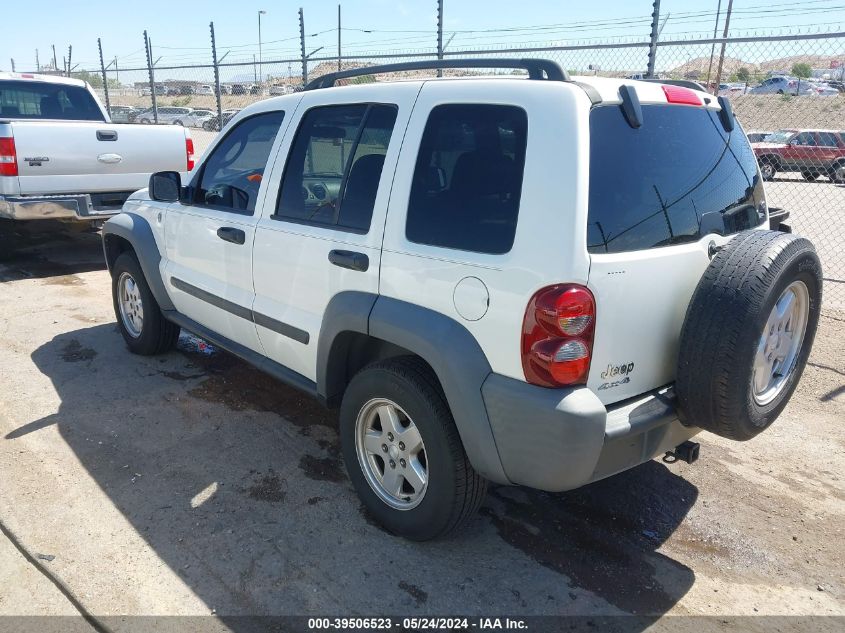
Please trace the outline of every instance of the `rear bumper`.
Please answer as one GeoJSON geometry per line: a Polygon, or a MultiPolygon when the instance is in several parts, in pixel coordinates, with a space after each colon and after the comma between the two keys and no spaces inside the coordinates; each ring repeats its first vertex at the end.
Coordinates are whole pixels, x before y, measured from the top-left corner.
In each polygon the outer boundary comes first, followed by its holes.
{"type": "Polygon", "coordinates": [[[674,448],[701,430],[683,426],[677,419],[673,389],[668,387],[608,408],[587,388],[561,389],[546,389],[492,373],[482,387],[482,393],[496,444],[505,474],[512,483],[550,491],[570,490],[631,468],[674,448]]]}
{"type": "Polygon", "coordinates": [[[71,194],[24,196],[0,196],[0,217],[18,220],[67,219],[87,221],[105,219],[120,212],[124,201],[131,192],[121,192],[112,194],[71,194]]]}

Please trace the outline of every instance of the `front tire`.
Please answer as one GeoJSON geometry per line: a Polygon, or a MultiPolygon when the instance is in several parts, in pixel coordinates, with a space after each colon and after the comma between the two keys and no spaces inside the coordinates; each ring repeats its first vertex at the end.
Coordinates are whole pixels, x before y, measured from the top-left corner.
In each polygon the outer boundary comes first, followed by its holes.
{"type": "Polygon", "coordinates": [[[165,319],[151,291],[138,261],[133,253],[123,252],[116,260],[112,269],[112,288],[113,304],[119,330],[131,352],[140,355],[154,355],[163,353],[173,348],[179,336],[180,328],[165,319]]]}
{"type": "Polygon", "coordinates": [[[423,541],[445,536],[460,529],[474,516],[486,493],[486,481],[473,470],[465,453],[449,408],[435,378],[427,366],[412,357],[403,357],[370,365],[353,378],[344,395],[340,415],[340,434],[344,458],[350,478],[366,509],[390,532],[412,540],[423,541]]]}

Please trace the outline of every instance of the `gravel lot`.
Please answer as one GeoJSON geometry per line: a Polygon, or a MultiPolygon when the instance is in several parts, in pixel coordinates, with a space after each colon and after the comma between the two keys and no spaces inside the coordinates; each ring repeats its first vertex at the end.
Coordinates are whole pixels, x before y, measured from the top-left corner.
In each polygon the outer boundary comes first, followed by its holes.
{"type": "MultiPolygon", "coordinates": [[[[691,465],[654,462],[574,492],[554,494],[493,486],[480,514],[463,536],[446,541],[418,545],[388,536],[363,513],[340,462],[334,414],[223,352],[199,352],[196,338],[182,337],[179,350],[157,359],[129,355],[116,329],[98,235],[48,226],[0,224],[0,242],[0,490],[0,615],[72,614],[81,610],[98,616],[307,614],[408,615],[462,614],[705,615],[722,617],[672,623],[688,630],[738,628],[772,631],[771,620],[728,620],[728,615],[841,615],[813,621],[813,630],[842,630],[845,602],[842,554],[845,544],[845,313],[825,310],[811,361],[794,399],[774,428],[743,445],[703,434],[700,462],[691,465]]],[[[798,630],[806,620],[778,620],[777,630],[798,630]]],[[[109,620],[114,630],[127,629],[130,620],[109,620]]],[[[222,619],[221,626],[243,631],[239,621],[222,619]]]]}

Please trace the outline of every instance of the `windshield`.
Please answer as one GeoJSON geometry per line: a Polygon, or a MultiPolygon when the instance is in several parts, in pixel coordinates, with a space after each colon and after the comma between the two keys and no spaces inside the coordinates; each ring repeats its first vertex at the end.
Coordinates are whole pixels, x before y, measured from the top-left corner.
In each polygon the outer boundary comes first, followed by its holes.
{"type": "Polygon", "coordinates": [[[588,250],[592,253],[616,253],[693,242],[710,233],[727,235],[757,226],[765,220],[764,194],[753,151],[738,124],[730,135],[723,129],[716,112],[705,108],[673,105],[643,105],[643,125],[636,129],[628,125],[619,106],[608,105],[594,108],[590,116],[591,145],[588,226],[588,250]]]}
{"type": "Polygon", "coordinates": [[[75,86],[34,81],[11,81],[1,80],[0,85],[0,117],[19,119],[81,120],[86,121],[105,121],[104,116],[92,95],[87,89],[75,86]]]}
{"type": "Polygon", "coordinates": [[[787,143],[791,137],[795,134],[795,130],[779,130],[768,135],[763,139],[767,142],[778,143],[787,143]]]}

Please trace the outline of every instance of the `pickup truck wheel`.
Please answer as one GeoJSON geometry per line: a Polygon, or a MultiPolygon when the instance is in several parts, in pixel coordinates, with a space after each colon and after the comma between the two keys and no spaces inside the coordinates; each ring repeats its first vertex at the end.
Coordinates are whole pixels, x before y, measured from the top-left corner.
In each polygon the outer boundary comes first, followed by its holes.
{"type": "Polygon", "coordinates": [[[734,440],[749,440],[767,428],[783,410],[797,385],[807,361],[818,324],[822,290],[822,274],[820,262],[813,245],[804,238],[774,231],[749,231],[739,234],[715,255],[695,291],[688,307],[681,335],[676,391],[681,422],[696,426],[734,440]]]}
{"type": "Polygon", "coordinates": [[[132,253],[124,252],[116,260],[112,270],[112,291],[114,308],[118,327],[131,352],[142,355],[153,355],[162,353],[172,349],[178,339],[180,328],[164,318],[158,305],[149,288],[139,263],[132,253]]]}
{"type": "Polygon", "coordinates": [[[837,184],[845,184],[845,160],[836,164],[831,167],[828,175],[831,181],[837,184]]]}
{"type": "Polygon", "coordinates": [[[444,536],[459,529],[474,516],[486,493],[486,481],[475,472],[469,463],[444,396],[428,368],[412,358],[401,358],[370,365],[353,378],[344,395],[340,415],[340,430],[343,453],[350,479],[367,510],[390,532],[413,540],[422,541],[444,536]]]}

